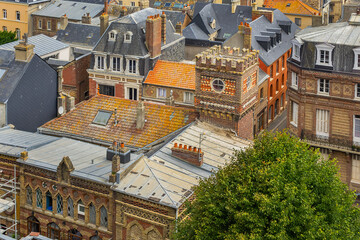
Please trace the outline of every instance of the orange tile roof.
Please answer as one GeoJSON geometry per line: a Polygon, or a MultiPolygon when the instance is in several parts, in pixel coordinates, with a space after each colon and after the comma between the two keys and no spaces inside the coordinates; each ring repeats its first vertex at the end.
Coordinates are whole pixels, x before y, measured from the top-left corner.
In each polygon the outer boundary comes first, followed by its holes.
{"type": "Polygon", "coordinates": [[[300,0],[264,0],[264,6],[268,8],[275,8],[279,10],[285,14],[287,13],[289,14],[293,14],[314,15],[319,15],[320,12],[314,8],[306,4],[300,0]],[[290,6],[286,5],[290,4],[290,6]]]}
{"type": "Polygon", "coordinates": [[[144,83],[170,87],[182,88],[187,89],[195,90],[195,64],[182,63],[166,61],[162,60],[158,60],[153,70],[150,71],[144,83]]]}
{"type": "Polygon", "coordinates": [[[126,146],[143,147],[181,128],[194,121],[197,116],[196,110],[149,103],[144,103],[145,107],[145,117],[146,121],[143,129],[136,129],[136,113],[138,102],[136,101],[102,95],[98,95],[86,101],[81,102],[76,108],[63,116],[52,120],[39,127],[39,131],[50,134],[60,136],[65,136],[77,138],[82,137],[87,140],[92,139],[103,142],[110,143],[114,140],[124,142],[126,146]],[[99,109],[113,112],[106,126],[97,125],[92,123],[99,109]],[[115,127],[114,109],[117,109],[117,117],[118,123],[115,127]]]}

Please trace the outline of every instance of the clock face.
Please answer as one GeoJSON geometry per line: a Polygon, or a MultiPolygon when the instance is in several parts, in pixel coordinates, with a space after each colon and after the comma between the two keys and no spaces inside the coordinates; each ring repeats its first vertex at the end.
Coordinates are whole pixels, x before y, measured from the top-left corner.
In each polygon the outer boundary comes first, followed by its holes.
{"type": "Polygon", "coordinates": [[[214,79],[211,84],[212,87],[214,91],[219,92],[217,93],[221,93],[225,88],[225,84],[223,80],[219,79],[214,79]]]}
{"type": "MultiPolygon", "coordinates": [[[[9,215],[13,214],[14,213],[15,205],[13,205],[13,206],[9,208],[6,210],[5,211],[6,214],[9,215]]],[[[14,199],[11,197],[6,197],[5,200],[13,202],[14,199]]]]}

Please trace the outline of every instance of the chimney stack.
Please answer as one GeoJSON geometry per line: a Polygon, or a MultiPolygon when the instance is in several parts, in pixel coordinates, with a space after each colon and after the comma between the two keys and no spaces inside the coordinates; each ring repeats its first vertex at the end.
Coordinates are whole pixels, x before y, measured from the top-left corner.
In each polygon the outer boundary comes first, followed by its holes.
{"type": "Polygon", "coordinates": [[[166,23],[167,19],[164,11],[163,10],[161,17],[161,39],[164,45],[166,44],[166,23]]]}
{"type": "Polygon", "coordinates": [[[109,24],[109,14],[108,16],[107,12],[104,12],[100,17],[100,36],[102,36],[106,30],[109,24]]]}
{"type": "Polygon", "coordinates": [[[83,15],[82,18],[82,23],[87,24],[91,24],[91,18],[89,13],[87,13],[83,15]]]}
{"type": "Polygon", "coordinates": [[[139,101],[137,108],[137,112],[136,127],[138,129],[143,129],[143,128],[145,124],[145,107],[143,101],[139,101]]]}
{"type": "Polygon", "coordinates": [[[158,14],[154,16],[149,16],[146,21],[146,43],[148,50],[150,54],[150,58],[154,58],[160,56],[161,54],[161,20],[159,14],[158,14]]]}
{"type": "Polygon", "coordinates": [[[60,17],[60,30],[64,30],[68,24],[68,18],[66,14],[60,17]]]}
{"type": "Polygon", "coordinates": [[[176,33],[180,34],[181,35],[182,35],[183,27],[182,28],[182,23],[180,22],[179,21],[176,25],[175,30],[176,28],[176,33]]]}
{"type": "Polygon", "coordinates": [[[184,147],[182,144],[174,143],[174,145],[171,149],[172,151],[172,155],[180,159],[196,166],[202,166],[203,162],[203,157],[204,153],[202,152],[200,148],[184,145],[184,147]]]}
{"type": "Polygon", "coordinates": [[[243,41],[243,45],[242,48],[251,50],[251,37],[252,29],[249,24],[245,22],[246,23],[240,22],[242,23],[238,26],[239,32],[242,36],[243,41]]]}
{"type": "Polygon", "coordinates": [[[273,21],[273,11],[269,10],[252,10],[252,21],[253,21],[262,16],[265,16],[269,21],[270,22],[272,23],[273,21]]]}
{"type": "Polygon", "coordinates": [[[125,147],[124,143],[122,143],[120,144],[114,141],[113,145],[111,146],[107,149],[106,158],[108,160],[113,161],[114,157],[118,155],[120,159],[120,163],[124,164],[129,162],[130,160],[130,150],[126,147],[125,147]]]}
{"type": "Polygon", "coordinates": [[[34,46],[35,45],[29,44],[28,43],[28,38],[27,34],[24,34],[23,39],[23,41],[20,41],[18,45],[14,46],[15,50],[15,59],[16,61],[20,61],[29,62],[34,54],[33,52],[34,46]]]}
{"type": "Polygon", "coordinates": [[[126,16],[128,11],[126,7],[124,6],[123,6],[120,11],[120,16],[126,16]]]}

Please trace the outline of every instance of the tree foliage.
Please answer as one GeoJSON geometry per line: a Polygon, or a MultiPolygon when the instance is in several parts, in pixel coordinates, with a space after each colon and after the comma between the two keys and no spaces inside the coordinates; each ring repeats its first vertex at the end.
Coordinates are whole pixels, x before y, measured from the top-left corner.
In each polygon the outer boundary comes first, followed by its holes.
{"type": "Polygon", "coordinates": [[[201,181],[195,191],[196,198],[191,202],[187,202],[187,213],[189,217],[177,224],[177,232],[172,236],[176,239],[224,239],[228,240],[245,239],[360,239],[360,213],[358,208],[354,206],[355,194],[348,190],[347,186],[340,181],[337,168],[334,160],[322,160],[318,152],[310,149],[308,145],[300,140],[285,133],[265,133],[261,138],[254,141],[253,147],[242,152],[236,151],[231,162],[211,177],[201,181]]]}
{"type": "Polygon", "coordinates": [[[7,32],[9,31],[0,31],[0,45],[7,43],[12,42],[17,40],[16,35],[16,33],[11,31],[7,32]]]}

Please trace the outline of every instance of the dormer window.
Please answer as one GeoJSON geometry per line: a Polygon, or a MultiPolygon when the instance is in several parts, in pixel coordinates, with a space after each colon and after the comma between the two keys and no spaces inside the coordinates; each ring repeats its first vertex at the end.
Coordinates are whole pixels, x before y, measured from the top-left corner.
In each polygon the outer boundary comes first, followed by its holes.
{"type": "Polygon", "coordinates": [[[334,48],[335,47],[329,44],[319,44],[317,45],[316,46],[317,50],[316,65],[331,66],[332,66],[332,51],[334,48]]]}
{"type": "Polygon", "coordinates": [[[354,65],[353,69],[356,70],[360,70],[360,48],[355,48],[357,49],[353,49],[354,53],[354,65]]]}
{"type": "Polygon", "coordinates": [[[214,18],[213,17],[210,21],[210,27],[213,29],[217,28],[216,27],[216,22],[214,18]]]}
{"type": "Polygon", "coordinates": [[[292,57],[294,60],[301,61],[301,54],[300,56],[301,45],[299,43],[293,42],[292,57]]]}
{"type": "Polygon", "coordinates": [[[109,41],[115,41],[116,37],[116,31],[112,30],[114,31],[110,31],[109,34],[109,41]]]}
{"type": "Polygon", "coordinates": [[[129,31],[125,33],[124,36],[124,42],[127,43],[131,43],[133,33],[129,31]]]}

